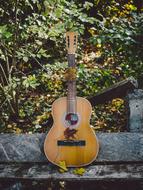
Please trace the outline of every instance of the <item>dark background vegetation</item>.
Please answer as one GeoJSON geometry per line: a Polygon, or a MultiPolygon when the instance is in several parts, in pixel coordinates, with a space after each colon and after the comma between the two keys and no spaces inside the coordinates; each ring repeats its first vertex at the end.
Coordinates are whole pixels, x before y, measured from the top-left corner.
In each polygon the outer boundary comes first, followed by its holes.
{"type": "MultiPolygon", "coordinates": [[[[137,78],[141,89],[143,87],[143,70],[143,1],[139,0],[97,0],[87,1],[75,0],[71,1],[63,0],[9,0],[0,2],[0,132],[30,133],[37,132],[45,132],[50,126],[51,121],[50,117],[51,111],[51,104],[57,98],[66,95],[66,84],[64,79],[64,75],[67,64],[67,52],[65,46],[65,32],[71,30],[78,31],[79,37],[78,47],[76,59],[78,68],[77,85],[77,95],[87,97],[92,96],[115,83],[130,76],[137,78]]],[[[91,122],[96,131],[121,131],[125,130],[126,120],[124,101],[120,99],[116,99],[105,105],[100,105],[94,108],[91,122]]]]}

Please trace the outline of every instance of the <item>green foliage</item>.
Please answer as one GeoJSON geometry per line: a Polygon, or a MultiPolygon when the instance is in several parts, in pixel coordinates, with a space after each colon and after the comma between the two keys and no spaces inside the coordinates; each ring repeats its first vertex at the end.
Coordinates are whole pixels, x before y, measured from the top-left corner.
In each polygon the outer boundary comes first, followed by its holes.
{"type": "MultiPolygon", "coordinates": [[[[65,69],[67,66],[65,42],[65,32],[69,30],[77,31],[79,33],[78,52],[77,60],[78,64],[77,89],[78,96],[91,96],[114,83],[128,76],[132,75],[138,78],[142,77],[143,63],[143,56],[142,52],[143,48],[143,40],[142,36],[143,28],[143,17],[142,13],[131,0],[119,2],[111,0],[110,2],[106,1],[88,1],[46,0],[42,1],[38,0],[8,0],[1,2],[0,11],[0,105],[1,131],[8,132],[44,132],[46,129],[44,123],[48,121],[50,117],[52,102],[58,97],[66,95],[66,86],[64,77],[65,69]]],[[[117,129],[115,125],[116,119],[124,113],[124,108],[122,100],[121,106],[114,105],[113,102],[108,105],[100,106],[94,109],[92,123],[97,130],[103,130],[112,131],[117,129]],[[114,129],[109,127],[114,125],[114,129]]],[[[119,123],[121,131],[124,124],[125,119],[123,116],[123,123],[119,123]]]]}
{"type": "Polygon", "coordinates": [[[26,76],[24,81],[23,79],[23,86],[26,86],[24,87],[29,88],[30,87],[35,89],[38,85],[39,87],[39,84],[35,75],[29,75],[27,78],[26,76]]]}
{"type": "Polygon", "coordinates": [[[109,58],[112,58],[112,64],[116,65],[124,72],[124,76],[131,76],[131,75],[137,78],[141,76],[142,75],[143,65],[143,55],[142,53],[143,49],[142,40],[143,27],[142,29],[143,19],[143,15],[141,14],[132,13],[130,16],[131,17],[115,18],[109,22],[109,18],[105,20],[107,21],[101,26],[103,27],[99,30],[99,34],[95,35],[91,37],[90,41],[97,46],[101,48],[100,49],[103,53],[101,55],[105,57],[104,61],[105,61],[109,58]],[[103,29],[104,26],[104,31],[103,29]]]}

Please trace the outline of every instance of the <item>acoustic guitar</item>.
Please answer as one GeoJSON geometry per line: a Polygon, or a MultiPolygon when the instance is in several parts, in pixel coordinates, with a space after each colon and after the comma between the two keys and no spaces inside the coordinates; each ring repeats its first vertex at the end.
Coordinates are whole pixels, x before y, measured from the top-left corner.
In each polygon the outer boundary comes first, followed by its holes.
{"type": "Polygon", "coordinates": [[[66,44],[68,52],[68,68],[66,73],[67,85],[67,97],[63,97],[56,99],[52,105],[52,114],[54,122],[53,126],[48,133],[45,140],[44,145],[44,151],[46,156],[49,161],[56,165],[59,165],[60,161],[65,161],[67,167],[78,167],[88,165],[96,159],[98,153],[99,147],[98,141],[96,136],[94,132],[90,126],[90,120],[92,108],[90,102],[86,99],[82,97],[76,97],[76,74],[75,53],[77,45],[77,32],[66,32],[66,44]]]}

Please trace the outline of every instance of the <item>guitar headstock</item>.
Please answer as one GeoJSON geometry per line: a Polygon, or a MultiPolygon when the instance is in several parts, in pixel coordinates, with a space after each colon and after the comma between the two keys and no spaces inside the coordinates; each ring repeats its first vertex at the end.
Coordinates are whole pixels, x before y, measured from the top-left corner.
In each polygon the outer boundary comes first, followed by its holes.
{"type": "Polygon", "coordinates": [[[75,53],[77,46],[77,32],[67,32],[66,35],[66,45],[68,52],[68,54],[75,54],[75,53]]]}

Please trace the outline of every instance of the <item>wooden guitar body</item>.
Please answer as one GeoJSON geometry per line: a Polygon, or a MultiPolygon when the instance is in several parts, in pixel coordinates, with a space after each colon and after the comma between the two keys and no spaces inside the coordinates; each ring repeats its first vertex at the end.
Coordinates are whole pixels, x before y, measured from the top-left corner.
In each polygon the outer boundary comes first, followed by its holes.
{"type": "Polygon", "coordinates": [[[94,161],[97,156],[99,148],[98,140],[97,139],[93,131],[90,126],[90,118],[92,109],[89,101],[81,97],[76,97],[76,112],[78,119],[78,121],[74,127],[69,131],[68,130],[67,121],[66,123],[67,105],[67,97],[63,97],[58,99],[53,103],[52,108],[52,114],[54,122],[53,126],[50,130],[45,140],[44,145],[44,150],[45,154],[49,161],[58,166],[60,161],[65,161],[67,167],[78,167],[83,166],[89,164],[94,161]]]}

